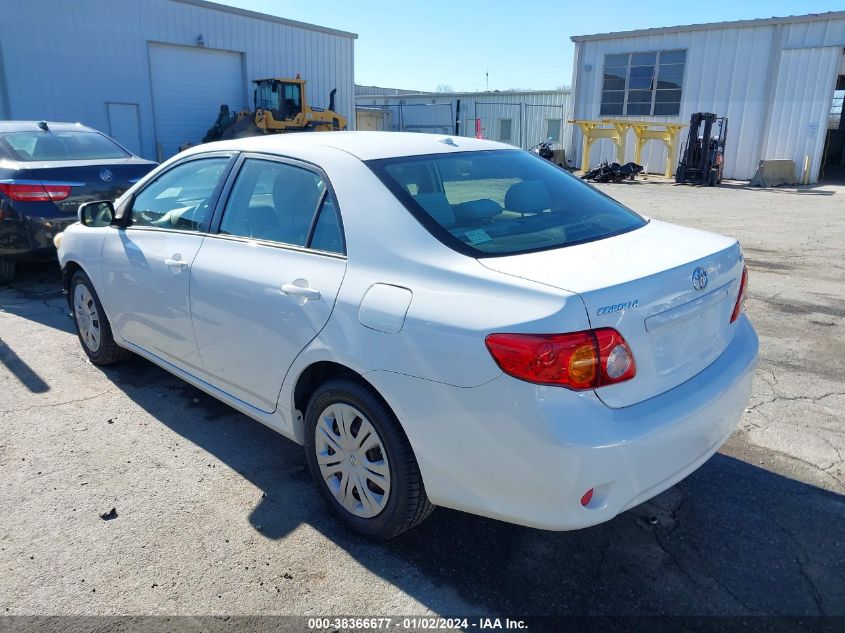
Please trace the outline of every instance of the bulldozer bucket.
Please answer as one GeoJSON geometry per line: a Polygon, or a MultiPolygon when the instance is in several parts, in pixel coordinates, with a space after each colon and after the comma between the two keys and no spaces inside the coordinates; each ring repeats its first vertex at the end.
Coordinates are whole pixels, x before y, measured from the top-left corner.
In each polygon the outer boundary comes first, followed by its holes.
{"type": "Polygon", "coordinates": [[[254,116],[246,116],[227,128],[223,133],[221,137],[222,140],[235,139],[260,135],[266,133],[256,125],[254,116]]]}

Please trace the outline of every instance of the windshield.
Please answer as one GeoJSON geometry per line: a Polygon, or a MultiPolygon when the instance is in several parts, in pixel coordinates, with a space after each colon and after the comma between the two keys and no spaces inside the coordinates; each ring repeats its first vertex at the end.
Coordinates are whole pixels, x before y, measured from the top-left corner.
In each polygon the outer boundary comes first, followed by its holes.
{"type": "Polygon", "coordinates": [[[16,159],[22,161],[54,161],[77,160],[117,159],[129,158],[130,154],[104,135],[95,132],[75,131],[26,131],[2,134],[0,140],[16,159]]]}
{"type": "Polygon", "coordinates": [[[645,219],[567,172],[528,152],[517,150],[494,150],[393,158],[370,161],[366,163],[419,221],[438,239],[458,251],[475,257],[514,254],[550,249],[601,239],[636,229],[646,224],[645,219]]]}

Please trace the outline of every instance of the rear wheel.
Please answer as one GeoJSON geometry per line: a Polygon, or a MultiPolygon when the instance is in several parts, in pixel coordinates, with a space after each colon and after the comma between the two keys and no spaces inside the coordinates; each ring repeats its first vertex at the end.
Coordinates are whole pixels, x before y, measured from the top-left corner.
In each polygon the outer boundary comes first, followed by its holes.
{"type": "Polygon", "coordinates": [[[433,507],[426,496],[418,466],[410,445],[395,416],[386,404],[370,387],[352,379],[341,378],[330,380],[320,386],[312,397],[306,413],[306,438],[305,447],[310,471],[322,495],[335,515],[352,530],[369,537],[386,540],[419,524],[431,513],[433,507]]]}
{"type": "Polygon", "coordinates": [[[8,283],[13,280],[15,275],[16,265],[14,261],[12,261],[0,258],[0,283],[8,283]]]}
{"type": "Polygon", "coordinates": [[[74,317],[80,342],[86,354],[93,364],[102,366],[111,364],[128,357],[130,353],[117,345],[114,340],[109,322],[90,280],[84,272],[78,270],[73,276],[70,286],[70,293],[74,317]]]}

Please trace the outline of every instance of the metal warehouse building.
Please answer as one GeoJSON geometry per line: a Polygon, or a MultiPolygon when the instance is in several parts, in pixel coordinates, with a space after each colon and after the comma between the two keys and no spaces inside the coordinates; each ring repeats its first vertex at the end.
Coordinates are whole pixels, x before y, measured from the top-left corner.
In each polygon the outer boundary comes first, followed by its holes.
{"type": "Polygon", "coordinates": [[[358,86],[356,95],[358,129],[371,129],[449,134],[455,134],[455,123],[459,122],[458,135],[474,137],[478,131],[484,138],[497,140],[527,148],[551,137],[555,144],[561,144],[566,137],[567,129],[566,121],[570,92],[566,90],[540,91],[498,91],[467,93],[422,93],[412,94],[408,91],[385,88],[358,86]]]}
{"type": "MultiPolygon", "coordinates": [[[[841,174],[845,159],[841,116],[842,96],[845,85],[845,11],[789,17],[694,25],[572,37],[575,44],[572,96],[572,119],[595,120],[612,117],[651,121],[688,123],[692,112],[712,112],[729,117],[725,174],[726,178],[751,179],[761,159],[793,159],[799,178],[807,159],[810,182],[816,182],[821,174],[841,174]]],[[[666,154],[664,144],[650,142],[641,159],[651,171],[659,171],[666,154]]],[[[614,146],[606,139],[593,144],[591,165],[614,157],[614,146]]],[[[582,148],[581,130],[574,130],[566,151],[571,163],[579,164],[582,148]]],[[[633,158],[632,143],[628,142],[628,161],[633,158]]]]}
{"type": "Polygon", "coordinates": [[[252,106],[252,79],[301,76],[307,81],[306,94],[310,105],[327,108],[331,89],[338,88],[336,109],[347,117],[354,128],[354,34],[198,0],[88,0],[79,3],[62,0],[33,0],[9,4],[0,23],[0,118],[81,122],[110,134],[127,147],[145,157],[160,160],[175,154],[182,143],[198,143],[216,118],[220,104],[228,104],[233,111],[252,106]]]}

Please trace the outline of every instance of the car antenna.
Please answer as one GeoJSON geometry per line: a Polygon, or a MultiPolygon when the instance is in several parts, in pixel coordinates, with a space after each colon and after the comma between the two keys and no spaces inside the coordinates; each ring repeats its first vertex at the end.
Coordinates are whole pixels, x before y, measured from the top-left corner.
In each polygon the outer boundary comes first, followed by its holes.
{"type": "Polygon", "coordinates": [[[35,123],[41,129],[45,131],[49,131],[48,127],[47,122],[42,120],[35,123]]]}

